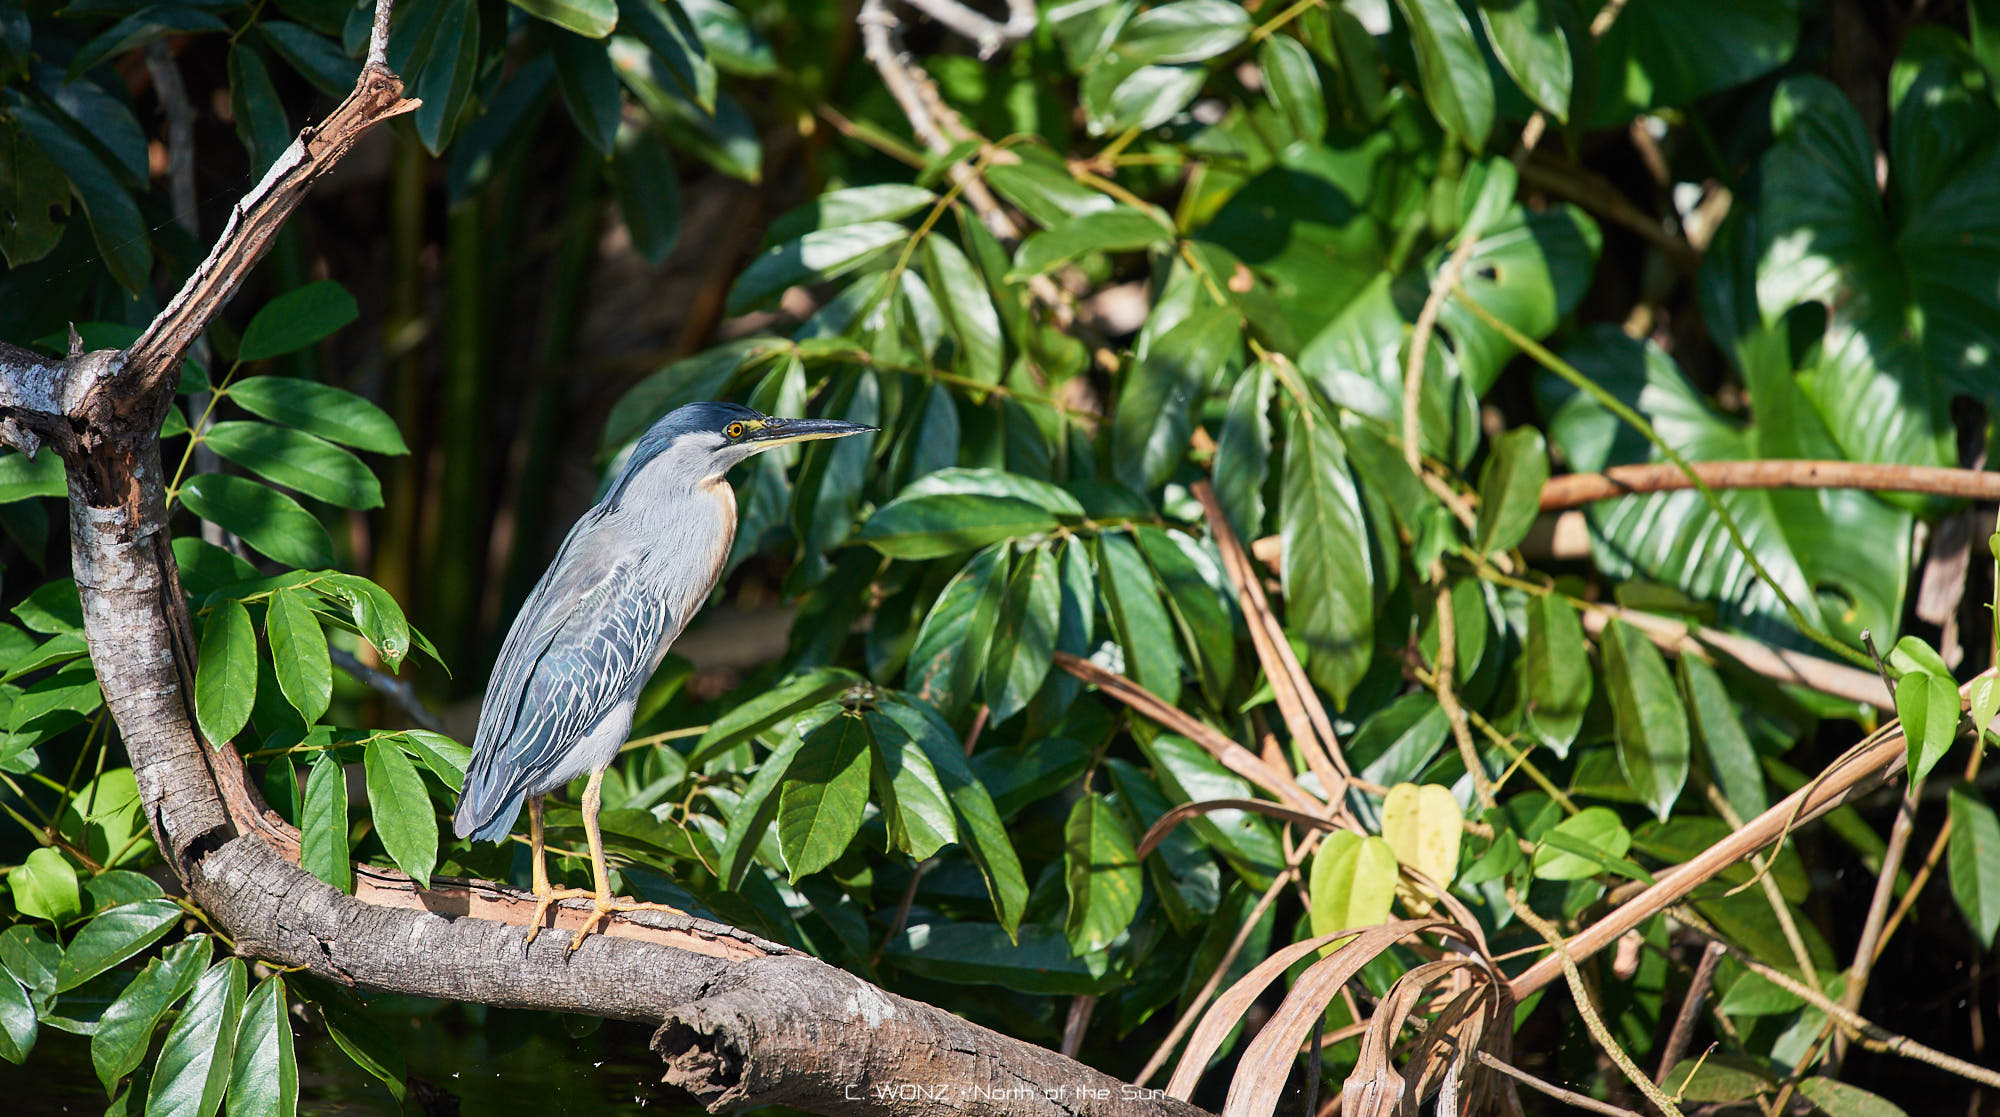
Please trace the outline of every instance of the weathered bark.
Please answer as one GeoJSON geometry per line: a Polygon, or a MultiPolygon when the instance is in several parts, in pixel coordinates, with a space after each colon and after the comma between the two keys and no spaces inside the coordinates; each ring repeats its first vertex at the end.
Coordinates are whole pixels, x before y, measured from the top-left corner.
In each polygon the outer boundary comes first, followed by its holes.
{"type": "MultiPolygon", "coordinates": [[[[62,455],[67,467],[73,564],[94,668],[133,765],[149,825],[161,851],[193,900],[249,955],[365,989],[664,1023],[654,1042],[666,1058],[664,1077],[721,1106],[777,1101],[830,1113],[930,1111],[1100,1115],[1201,1112],[1182,1103],[1160,1100],[1067,1058],[878,989],[840,970],[732,928],[657,914],[637,914],[568,952],[569,935],[557,932],[525,942],[532,900],[515,890],[479,882],[441,881],[424,891],[400,874],[362,868],[353,897],[332,888],[297,866],[297,833],[261,807],[229,745],[211,748],[194,731],[191,704],[196,645],[169,542],[157,433],[180,360],[266,251],[278,228],[314,182],[368,129],[413,107],[395,74],[371,59],[351,97],[321,125],[304,133],[236,209],[214,251],[136,344],[123,352],[72,353],[59,361],[0,344],[0,440],[30,453],[45,445],[62,455]],[[919,1090],[946,1100],[912,1104],[919,1090]]],[[[562,911],[555,926],[578,926],[582,912],[562,911]]],[[[377,40],[386,26],[388,0],[378,0],[377,40]]]]}

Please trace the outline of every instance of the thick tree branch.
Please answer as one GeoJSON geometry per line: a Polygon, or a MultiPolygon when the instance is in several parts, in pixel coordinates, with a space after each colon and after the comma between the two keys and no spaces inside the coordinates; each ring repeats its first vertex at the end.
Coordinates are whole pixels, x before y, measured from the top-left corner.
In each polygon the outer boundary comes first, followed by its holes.
{"type": "MultiPolygon", "coordinates": [[[[826,964],[729,927],[662,914],[636,914],[568,951],[569,935],[551,934],[526,942],[532,897],[484,882],[442,881],[424,891],[400,874],[360,868],[354,896],[334,889],[297,866],[298,833],[259,804],[238,754],[199,739],[191,715],[194,639],[169,540],[157,430],[183,356],[267,250],[280,226],[315,182],[369,129],[414,107],[380,57],[390,3],[378,0],[372,56],[351,96],[322,124],[303,133],[240,204],[207,259],[131,349],[49,358],[0,344],[0,438],[27,451],[49,442],[68,464],[72,560],[92,662],[132,763],[151,833],[188,894],[245,954],[354,986],[399,993],[664,1023],[655,1044],[667,1060],[666,1078],[721,1106],[781,1101],[824,1112],[1097,1115],[1201,1113],[1182,1103],[1155,1098],[1054,1052],[980,1028],[939,1009],[893,996],[826,964]]],[[[557,910],[556,927],[580,925],[582,910],[557,910]]]]}

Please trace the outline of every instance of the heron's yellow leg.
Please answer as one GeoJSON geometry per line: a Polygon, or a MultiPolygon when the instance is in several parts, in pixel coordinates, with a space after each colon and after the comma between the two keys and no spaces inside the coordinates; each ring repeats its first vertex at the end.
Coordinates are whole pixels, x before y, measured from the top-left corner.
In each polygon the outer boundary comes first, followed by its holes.
{"type": "Polygon", "coordinates": [[[587,889],[568,889],[556,890],[551,887],[547,871],[544,835],[544,796],[537,795],[529,798],[529,811],[531,827],[531,854],[533,866],[533,893],[536,898],[536,904],[526,940],[531,943],[542,928],[548,909],[552,903],[562,899],[587,897],[593,894],[587,889]]]}
{"type": "Polygon", "coordinates": [[[635,911],[657,911],[684,916],[689,914],[668,904],[644,902],[612,897],[610,893],[607,862],[604,854],[599,821],[601,805],[601,787],[604,771],[600,768],[591,774],[582,799],[581,812],[592,862],[594,887],[593,911],[576,933],[569,948],[572,952],[582,943],[588,934],[615,913],[635,911]]]}

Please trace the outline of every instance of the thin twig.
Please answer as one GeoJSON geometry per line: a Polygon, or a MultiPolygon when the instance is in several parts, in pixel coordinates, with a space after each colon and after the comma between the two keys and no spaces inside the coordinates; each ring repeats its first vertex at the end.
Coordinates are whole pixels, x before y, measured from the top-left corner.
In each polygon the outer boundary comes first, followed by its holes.
{"type": "Polygon", "coordinates": [[[1705,946],[1662,1052],[1655,1078],[1657,1084],[1664,1086],[1668,1075],[1681,1059],[1691,1039],[1694,1025],[1708,996],[1719,961],[1724,952],[1717,944],[1710,943],[1705,946]]]}
{"type": "Polygon", "coordinates": [[[1482,1050],[1475,1053],[1482,1064],[1520,1082],[1541,1093],[1571,1106],[1611,1117],[1642,1117],[1634,1111],[1604,1102],[1550,1083],[1482,1050]]]}
{"type": "Polygon", "coordinates": [[[1651,1104],[1668,1117],[1682,1117],[1681,1112],[1672,1099],[1643,1074],[1611,1033],[1594,1006],[1575,961],[1559,930],[1520,900],[1510,885],[1506,894],[1513,911],[1550,944],[1568,982],[1577,1011],[1600,1048],[1651,1104]]]}
{"type": "MultiPolygon", "coordinates": [[[[1768,460],[1691,462],[1691,472],[1711,489],[1777,488],[1838,489],[1917,493],[1980,501],[2000,501],[2000,473],[1977,470],[1839,461],[1774,459],[1768,460]]],[[[1668,462],[1613,466],[1600,473],[1573,473],[1550,479],[1543,487],[1539,507],[1544,511],[1574,508],[1600,500],[1695,488],[1687,472],[1668,462]]]]}
{"type": "Polygon", "coordinates": [[[1065,1057],[1076,1058],[1098,1001],[1097,994],[1083,994],[1075,997],[1071,1002],[1059,1050],[1065,1057]]]}
{"type": "Polygon", "coordinates": [[[1441,564],[1435,564],[1432,581],[1437,582],[1436,613],[1438,625],[1438,652],[1433,678],[1435,694],[1451,728],[1451,733],[1482,809],[1489,809],[1496,805],[1493,786],[1472,739],[1466,712],[1457,699],[1454,688],[1456,627],[1450,588],[1444,581],[1441,564]]]}
{"type": "MultiPolygon", "coordinates": [[[[1897,878],[1900,873],[1914,825],[1917,803],[1925,782],[1919,779],[1907,782],[1904,798],[1898,808],[1885,849],[1861,935],[1855,950],[1841,1004],[1848,1011],[1858,1011],[1882,941],[1897,878]]],[[[1833,1058],[1836,1064],[1844,1059],[1847,1045],[1845,1035],[1835,1034],[1833,1041],[1833,1058]]]]}

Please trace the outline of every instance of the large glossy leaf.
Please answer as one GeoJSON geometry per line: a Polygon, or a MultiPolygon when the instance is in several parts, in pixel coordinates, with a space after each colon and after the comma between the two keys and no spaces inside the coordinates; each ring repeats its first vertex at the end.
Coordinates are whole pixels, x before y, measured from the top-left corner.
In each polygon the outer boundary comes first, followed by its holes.
{"type": "Polygon", "coordinates": [[[297,1112],[299,1082],[286,987],[282,974],[274,974],[260,982],[243,1006],[234,1048],[231,1073],[226,1100],[228,1117],[289,1117],[297,1112]]]}
{"type": "MultiPolygon", "coordinates": [[[[32,138],[10,120],[0,120],[0,254],[11,267],[19,267],[46,256],[61,241],[63,224],[56,218],[67,215],[71,207],[71,191],[62,172],[32,138]]],[[[25,25],[26,10],[18,10],[18,16],[25,25]]]]}
{"type": "Polygon", "coordinates": [[[1135,489],[1146,492],[1160,485],[1186,456],[1192,424],[1191,412],[1199,401],[1202,387],[1234,361],[1241,345],[1241,322],[1230,308],[1207,306],[1193,313],[1157,340],[1124,374],[1113,419],[1111,442],[1112,463],[1119,478],[1135,489]]]}
{"type": "Polygon", "coordinates": [[[1614,620],[1603,632],[1605,683],[1615,721],[1617,762],[1632,790],[1663,820],[1669,816],[1688,776],[1691,746],[1685,711],[1663,656],[1645,635],[1624,621],[1614,620]]]}
{"type": "Polygon", "coordinates": [[[1070,812],[1064,832],[1064,879],[1069,901],[1065,930],[1073,953],[1080,955],[1105,949],[1128,928],[1137,912],[1142,894],[1143,875],[1126,822],[1103,796],[1091,794],[1079,799],[1070,812]]]}
{"type": "Polygon", "coordinates": [[[1607,860],[1622,858],[1630,848],[1632,839],[1614,811],[1604,807],[1588,807],[1554,827],[1536,848],[1531,862],[1533,874],[1539,879],[1560,881],[1584,879],[1600,873],[1603,867],[1600,861],[1569,851],[1561,846],[1568,844],[1591,849],[1607,860]],[[1557,844],[1549,842],[1549,835],[1560,835],[1567,843],[1557,844]]]}
{"type": "Polygon", "coordinates": [[[926,751],[893,719],[875,710],[864,714],[873,742],[875,796],[883,811],[891,847],[900,849],[919,860],[933,856],[941,847],[958,839],[958,828],[952,804],[926,751]]]}
{"type": "Polygon", "coordinates": [[[1774,323],[1799,303],[1818,302],[1831,309],[1810,376],[1800,382],[1845,457],[1931,466],[1957,464],[1949,401],[1967,393],[1993,407],[2000,397],[1993,355],[1985,340],[2000,305],[2000,267],[1984,247],[2000,234],[2000,118],[1982,69],[1959,56],[1940,53],[1906,76],[1891,124],[1889,196],[1876,190],[1876,149],[1851,103],[1833,85],[1815,76],[1790,79],[1778,88],[1771,107],[1775,141],[1762,163],[1756,222],[1747,247],[1754,264],[1754,311],[1736,310],[1745,319],[1774,323]]]}
{"type": "Polygon", "coordinates": [[[1754,748],[1738,714],[1736,704],[1713,667],[1700,656],[1684,654],[1678,658],[1679,675],[1691,724],[1704,750],[1716,782],[1741,819],[1755,818],[1768,807],[1763,774],[1754,748]]]}
{"type": "Polygon", "coordinates": [[[1509,76],[1537,107],[1549,113],[1559,123],[1567,120],[1573,83],[1573,70],[1567,29],[1562,18],[1563,0],[1480,0],[1477,11],[1494,52],[1509,76]]]}
{"type": "Polygon", "coordinates": [[[689,757],[689,764],[696,765],[721,752],[783,723],[820,704],[843,689],[863,682],[859,676],[842,668],[815,668],[791,677],[736,704],[716,719],[697,741],[689,757]]]}
{"type": "Polygon", "coordinates": [[[1315,420],[1296,410],[1288,412],[1280,513],[1287,631],[1306,646],[1306,671],[1342,707],[1372,660],[1374,637],[1374,597],[1369,547],[1358,493],[1348,469],[1345,449],[1337,429],[1323,419],[1315,420]]]}
{"type": "Polygon", "coordinates": [[[227,421],[214,424],[204,435],[204,442],[219,455],[276,483],[343,508],[362,509],[381,507],[381,489],[372,471],[354,454],[306,432],[259,422],[227,421]]]}
{"type": "Polygon", "coordinates": [[[239,137],[249,155],[252,173],[260,177],[292,141],[292,130],[261,53],[247,41],[238,41],[229,51],[227,65],[231,107],[239,137]]]}
{"type": "Polygon", "coordinates": [[[1974,790],[1957,786],[1950,791],[1949,815],[1952,825],[1948,854],[1948,869],[1953,896],[1979,940],[1990,949],[2000,928],[2000,820],[1992,809],[1974,790]]]}
{"type": "Polygon", "coordinates": [[[1908,768],[1912,779],[1923,779],[1947,753],[1956,735],[1961,714],[1958,690],[1949,677],[1922,672],[1911,672],[1897,681],[1894,704],[1906,738],[1908,768]]]}
{"type": "Polygon", "coordinates": [[[890,941],[882,955],[901,969],[932,980],[947,983],[996,986],[1022,993],[1048,995],[1104,993],[1111,979],[1112,964],[1107,952],[1074,957],[1066,937],[1037,927],[1015,937],[1007,928],[993,924],[938,920],[913,923],[890,941]]]}
{"type": "Polygon", "coordinates": [[[1594,128],[1621,125],[1636,114],[1655,107],[1683,106],[1712,93],[1745,83],[1780,66],[1793,56],[1800,39],[1801,0],[1714,0],[1702,6],[1699,19],[1687,19],[1689,10],[1677,0],[1630,0],[1595,46],[1598,93],[1589,123],[1594,128]]]}
{"type": "Polygon", "coordinates": [[[1250,17],[1240,5],[1224,0],[1176,0],[1149,9],[1128,21],[1116,41],[1116,48],[1121,55],[1141,63],[1176,63],[1201,61],[1229,51],[1244,41],[1251,29],[1250,17]]]}
{"type": "Polygon", "coordinates": [[[1523,427],[1508,431],[1493,441],[1491,454],[1480,478],[1480,500],[1476,531],[1476,543],[1482,552],[1511,551],[1526,534],[1538,513],[1541,490],[1550,475],[1543,435],[1537,430],[1523,427]]]}
{"type": "Polygon", "coordinates": [[[910,232],[895,222],[877,220],[816,230],[763,252],[744,269],[730,291],[728,303],[731,313],[740,313],[775,297],[788,287],[800,284],[822,282],[850,273],[876,259],[884,250],[905,240],[910,232]]]}
{"type": "Polygon", "coordinates": [[[188,479],[178,492],[182,502],[197,515],[236,535],[261,553],[281,563],[298,568],[319,568],[333,565],[332,541],[325,527],[292,498],[249,479],[225,474],[202,474],[188,479]]]}
{"type": "MultiPolygon", "coordinates": [[[[1909,562],[1909,516],[1868,494],[1807,491],[1733,490],[1717,494],[1757,558],[1809,620],[1827,625],[1826,604],[1838,604],[1836,632],[1894,632],[1898,627],[1909,562]],[[1817,586],[1833,591],[1824,602],[1814,593],[1817,586]],[[1849,545],[1858,537],[1872,540],[1866,549],[1849,545]]],[[[1801,640],[1772,590],[1760,580],[1698,492],[1686,490],[1603,502],[1588,508],[1593,561],[1609,578],[1645,577],[1672,585],[1697,599],[1718,604],[1728,620],[1768,639],[1795,644],[1801,640]]],[[[1812,420],[1790,411],[1745,429],[1712,411],[1664,352],[1606,327],[1592,331],[1562,354],[1581,372],[1647,417],[1660,437],[1691,461],[1742,460],[1805,450],[1794,428],[1812,420]]],[[[1657,457],[1642,440],[1596,403],[1547,377],[1537,386],[1552,440],[1576,470],[1593,470],[1657,457]]]]}
{"type": "Polygon", "coordinates": [[[1482,149],[1494,123],[1494,88],[1469,20],[1454,0],[1397,0],[1397,6],[1408,26],[1425,100],[1442,125],[1464,145],[1476,150],[1482,149]]]}
{"type": "Polygon", "coordinates": [[[1299,40],[1283,35],[1271,35],[1258,50],[1258,68],[1263,77],[1269,96],[1290,125],[1296,138],[1316,143],[1325,135],[1327,124],[1326,96],[1310,52],[1299,40]]]}
{"type": "Polygon", "coordinates": [[[610,33],[618,24],[618,9],[615,0],[510,0],[518,7],[530,14],[580,35],[592,38],[602,38],[610,33]]]}
{"type": "Polygon", "coordinates": [[[167,933],[181,916],[181,908],[171,900],[156,898],[116,906],[91,919],[69,944],[58,967],[56,988],[59,992],[73,989],[149,946],[167,933]]]}
{"type": "MultiPolygon", "coordinates": [[[[353,321],[358,315],[357,303],[342,285],[330,279],[308,284],[273,298],[260,309],[245,329],[238,351],[239,359],[246,362],[262,360],[299,350],[326,338],[353,321]]],[[[295,403],[311,409],[314,404],[307,382],[287,382],[305,388],[295,403]]],[[[232,394],[243,391],[246,381],[233,386],[232,394]]]]}
{"type": "Polygon", "coordinates": [[[731,891],[740,888],[778,810],[778,788],[789,769],[792,759],[803,745],[805,732],[794,731],[786,734],[758,769],[729,818],[729,823],[720,851],[720,879],[731,891]]]}
{"type": "Polygon", "coordinates": [[[1173,625],[1160,594],[1161,587],[1131,537],[1109,533],[1099,536],[1097,573],[1106,613],[1124,658],[1124,673],[1140,685],[1171,704],[1179,701],[1181,681],[1181,660],[1175,645],[1173,625]]]}
{"type": "Polygon", "coordinates": [[[1566,598],[1554,593],[1531,596],[1526,604],[1527,626],[1520,668],[1520,689],[1527,730],[1541,743],[1565,758],[1579,731],[1592,691],[1594,677],[1578,613],[1566,598]]]}
{"type": "Polygon", "coordinates": [[[322,752],[314,760],[307,778],[299,827],[301,834],[301,867],[343,891],[352,891],[352,866],[349,853],[348,800],[343,768],[330,752],[322,752]]]}
{"type": "Polygon", "coordinates": [[[22,985],[9,973],[0,970],[0,1058],[17,1065],[23,1064],[31,1052],[38,1036],[38,1022],[35,1008],[22,985]]]}
{"type": "Polygon", "coordinates": [[[371,818],[388,854],[420,887],[429,888],[430,873],[436,862],[439,836],[435,813],[417,770],[403,751],[387,738],[370,739],[364,751],[364,766],[371,818]]]}
{"type": "Polygon", "coordinates": [[[866,720],[857,714],[840,714],[810,734],[786,770],[779,789],[778,824],[779,842],[793,883],[826,867],[844,852],[859,830],[868,797],[872,737],[866,720]]]}
{"type": "Polygon", "coordinates": [[[1024,708],[1040,689],[1049,673],[1060,619],[1061,595],[1059,566],[1051,548],[1042,547],[1016,561],[993,637],[990,657],[984,673],[984,698],[991,711],[991,722],[998,724],[1024,708]]]}
{"type": "Polygon", "coordinates": [[[45,846],[33,850],[7,874],[7,881],[17,911],[27,916],[57,923],[79,913],[81,906],[75,869],[57,849],[45,846]]]}
{"type": "Polygon", "coordinates": [[[268,600],[266,630],[276,676],[283,694],[308,725],[316,723],[330,704],[332,675],[329,649],[324,630],[313,610],[309,591],[297,588],[276,591],[268,600]]]}
{"type": "Polygon", "coordinates": [[[283,377],[249,377],[227,387],[228,398],[259,417],[307,432],[330,441],[367,451],[389,454],[402,454],[408,452],[394,421],[375,404],[358,395],[330,385],[283,377]]]}
{"type": "Polygon", "coordinates": [[[207,1117],[217,1111],[231,1074],[239,1020],[248,977],[242,960],[231,957],[210,968],[196,986],[191,998],[169,1031],[153,1069],[145,1112],[173,1117],[207,1117]]]}
{"type": "Polygon", "coordinates": [[[975,557],[949,581],[926,616],[910,654],[907,671],[908,684],[918,697],[950,712],[961,708],[971,699],[979,675],[986,662],[995,626],[1004,600],[1009,566],[1006,544],[996,544],[975,557]]]}
{"type": "Polygon", "coordinates": [[[95,245],[110,274],[128,291],[144,290],[153,259],[147,227],[132,196],[120,180],[118,172],[72,130],[17,94],[10,93],[0,104],[5,104],[16,125],[65,175],[88,216],[95,245]]]}
{"type": "Polygon", "coordinates": [[[1328,835],[1314,855],[1310,875],[1309,893],[1311,900],[1308,919],[1315,937],[1350,928],[1363,928],[1383,923],[1389,916],[1398,880],[1398,860],[1391,844],[1381,837],[1341,831],[1328,835]]]}
{"type": "MultiPolygon", "coordinates": [[[[1601,246],[1601,232],[1595,223],[1578,208],[1558,204],[1534,213],[1516,204],[1479,229],[1479,241],[1461,274],[1465,295],[1527,336],[1539,338],[1553,331],[1563,315],[1575,307],[1590,283],[1601,246]]],[[[1444,302],[1438,320],[1450,337],[1456,365],[1474,396],[1483,397],[1515,352],[1515,347],[1465,305],[1461,297],[1444,302]]],[[[1432,283],[1450,255],[1451,247],[1441,245],[1426,258],[1425,285],[1432,283]]]]}
{"type": "Polygon", "coordinates": [[[1145,525],[1134,529],[1134,537],[1156,577],[1179,632],[1186,657],[1217,706],[1223,704],[1235,676],[1235,617],[1224,594],[1230,593],[1219,560],[1190,536],[1145,525]]]}
{"type": "Polygon", "coordinates": [[[1230,394],[1212,465],[1212,476],[1216,492],[1232,528],[1240,538],[1256,539],[1261,535],[1265,516],[1264,488],[1269,476],[1272,433],[1269,411],[1274,386],[1273,373],[1268,361],[1260,360],[1235,382],[1230,394]]]}
{"type": "Polygon", "coordinates": [[[775,245],[794,240],[814,231],[869,222],[894,222],[937,202],[937,195],[929,189],[905,183],[885,183],[829,191],[775,219],[765,234],[766,245],[775,245]]]}
{"type": "Polygon", "coordinates": [[[856,534],[856,538],[897,559],[919,559],[961,553],[1003,540],[1046,534],[1058,527],[1064,517],[1082,517],[1082,507],[1055,486],[995,470],[949,468],[920,479],[874,513],[856,534]]]}
{"type": "Polygon", "coordinates": [[[956,244],[936,234],[924,238],[923,249],[926,272],[941,311],[954,336],[962,374],[984,383],[998,383],[1004,371],[1005,354],[999,317],[990,294],[979,273],[956,244]]]}
{"type": "Polygon", "coordinates": [[[207,968],[211,942],[207,935],[189,935],[150,961],[98,1019],[98,1030],[90,1035],[90,1059],[107,1094],[146,1059],[146,1047],[152,1043],[152,1031],[164,1013],[191,990],[207,968]]]}
{"type": "Polygon", "coordinates": [[[218,747],[231,741],[244,727],[254,706],[257,675],[257,644],[254,628],[246,609],[240,602],[226,601],[214,606],[203,626],[194,692],[197,722],[203,736],[218,747]]]}
{"type": "Polygon", "coordinates": [[[1013,936],[1019,928],[1028,898],[1028,886],[1008,832],[988,792],[973,773],[957,737],[934,711],[920,704],[892,698],[883,704],[882,712],[897,723],[924,750],[953,806],[960,842],[985,881],[996,914],[1007,935],[1013,936]]]}
{"type": "Polygon", "coordinates": [[[1136,251],[1164,243],[1172,238],[1173,230],[1149,213],[1131,207],[1119,207],[1084,214],[1028,238],[1018,250],[1009,280],[1018,280],[1043,273],[1089,252],[1136,251]]]}
{"type": "Polygon", "coordinates": [[[559,90],[581,134],[601,154],[609,156],[615,149],[622,105],[622,91],[610,60],[607,43],[601,39],[558,33],[552,37],[559,90]]]}

